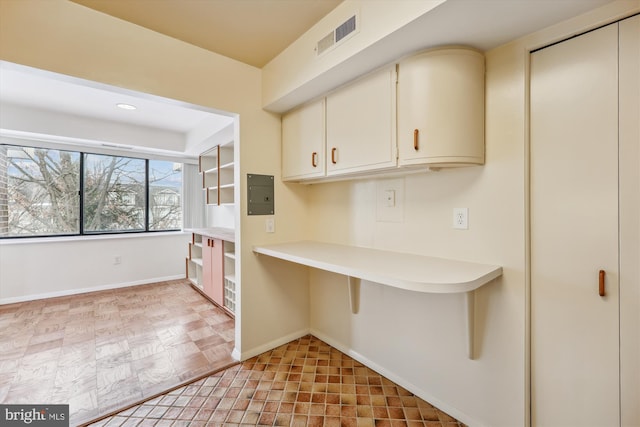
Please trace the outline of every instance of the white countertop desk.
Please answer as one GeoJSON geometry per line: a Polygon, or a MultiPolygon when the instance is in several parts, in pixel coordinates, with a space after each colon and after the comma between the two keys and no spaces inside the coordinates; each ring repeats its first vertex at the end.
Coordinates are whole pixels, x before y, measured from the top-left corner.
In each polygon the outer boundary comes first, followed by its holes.
{"type": "Polygon", "coordinates": [[[469,357],[473,359],[474,290],[490,282],[502,274],[502,268],[497,266],[374,249],[310,241],[293,242],[253,247],[255,253],[266,255],[296,263],[348,276],[348,281],[351,309],[354,314],[358,312],[360,279],[416,292],[431,293],[464,293],[466,301],[467,345],[469,357]]]}
{"type": "Polygon", "coordinates": [[[231,228],[215,227],[211,227],[209,228],[203,228],[185,229],[185,231],[205,236],[212,238],[231,242],[235,242],[235,230],[231,228]]]}

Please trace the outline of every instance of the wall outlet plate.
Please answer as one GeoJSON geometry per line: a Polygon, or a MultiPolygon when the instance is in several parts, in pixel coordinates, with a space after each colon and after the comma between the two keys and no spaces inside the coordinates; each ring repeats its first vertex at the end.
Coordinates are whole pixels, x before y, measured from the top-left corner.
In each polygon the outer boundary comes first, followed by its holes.
{"type": "Polygon", "coordinates": [[[468,208],[453,208],[453,229],[461,229],[465,230],[468,229],[468,208]]]}

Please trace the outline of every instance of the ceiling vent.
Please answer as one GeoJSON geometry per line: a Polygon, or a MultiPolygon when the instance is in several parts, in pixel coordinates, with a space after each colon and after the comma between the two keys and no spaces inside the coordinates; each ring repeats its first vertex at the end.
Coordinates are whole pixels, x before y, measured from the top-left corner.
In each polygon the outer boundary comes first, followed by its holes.
{"type": "Polygon", "coordinates": [[[346,39],[350,35],[354,34],[357,29],[357,15],[354,15],[317,42],[316,49],[317,57],[323,54],[346,39]]]}
{"type": "Polygon", "coordinates": [[[334,37],[334,33],[333,31],[324,37],[319,41],[317,43],[316,51],[318,56],[322,54],[329,49],[335,44],[334,37]]]}
{"type": "Polygon", "coordinates": [[[356,30],[356,16],[354,15],[338,27],[335,30],[335,42],[338,43],[348,35],[356,30]]]}

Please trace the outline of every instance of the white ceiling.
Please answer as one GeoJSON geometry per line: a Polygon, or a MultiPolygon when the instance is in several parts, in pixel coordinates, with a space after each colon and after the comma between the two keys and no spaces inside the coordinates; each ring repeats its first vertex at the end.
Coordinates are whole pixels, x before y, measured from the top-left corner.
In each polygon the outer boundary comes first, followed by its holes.
{"type": "MultiPolygon", "coordinates": [[[[214,38],[213,17],[202,19],[192,17],[203,13],[204,8],[215,8],[215,21],[235,22],[225,28],[226,38],[221,37],[208,48],[226,52],[226,56],[242,58],[248,63],[260,64],[269,60],[286,46],[296,40],[300,32],[310,27],[341,0],[164,0],[160,2],[149,0],[114,1],[110,0],[76,0],[76,2],[129,16],[138,25],[158,26],[163,32],[177,38],[185,26],[194,27],[187,41],[202,46],[214,38]],[[297,20],[297,14],[305,15],[303,30],[285,32],[284,28],[297,20]],[[268,52],[260,42],[274,40],[268,52]],[[256,22],[268,22],[273,25],[248,25],[256,22]],[[141,21],[146,15],[153,23],[141,21]]],[[[419,40],[428,40],[422,44],[466,43],[485,50],[599,6],[612,0],[447,0],[442,5],[386,39],[341,65],[354,75],[388,61],[391,55],[398,56],[418,47],[419,40]]],[[[227,116],[216,116],[204,108],[112,87],[0,62],[0,102],[59,112],[187,134],[205,121],[221,128],[233,120],[227,116]],[[121,102],[137,105],[136,111],[125,111],[114,107],[121,102]]],[[[325,87],[330,85],[331,73],[326,73],[325,87]]],[[[333,73],[349,74],[335,66],[333,73]]]]}
{"type": "MultiPolygon", "coordinates": [[[[0,63],[0,94],[1,102],[72,115],[102,119],[108,121],[118,122],[182,133],[187,133],[211,116],[211,113],[195,107],[189,108],[182,104],[168,100],[95,83],[72,78],[53,73],[39,71],[6,63],[0,63]],[[116,106],[119,102],[136,106],[137,110],[124,110],[116,106]]],[[[218,121],[221,127],[232,122],[232,118],[227,116],[218,116],[218,121]]]]}

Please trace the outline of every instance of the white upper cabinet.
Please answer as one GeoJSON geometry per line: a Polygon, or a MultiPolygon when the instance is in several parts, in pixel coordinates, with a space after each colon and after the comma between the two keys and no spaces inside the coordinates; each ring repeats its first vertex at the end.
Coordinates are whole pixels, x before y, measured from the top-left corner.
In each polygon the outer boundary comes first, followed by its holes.
{"type": "Polygon", "coordinates": [[[395,66],[367,76],[326,96],[326,154],[327,176],[341,175],[396,167],[396,132],[395,127],[396,75],[395,66]]]}
{"type": "Polygon", "coordinates": [[[320,177],[325,176],[325,103],[323,99],[303,106],[283,116],[282,121],[282,180],[296,180],[320,177]]]}
{"type": "Polygon", "coordinates": [[[480,52],[466,48],[444,48],[428,51],[408,58],[399,62],[397,96],[397,121],[399,157],[398,162],[399,166],[424,164],[439,167],[484,164],[484,57],[480,52]]]}
{"type": "Polygon", "coordinates": [[[282,180],[299,181],[317,181],[371,175],[382,172],[396,172],[424,167],[440,168],[484,164],[484,56],[479,52],[468,48],[455,47],[430,50],[402,60],[396,65],[374,72],[328,94],[324,98],[287,113],[282,119],[282,180]]]}

